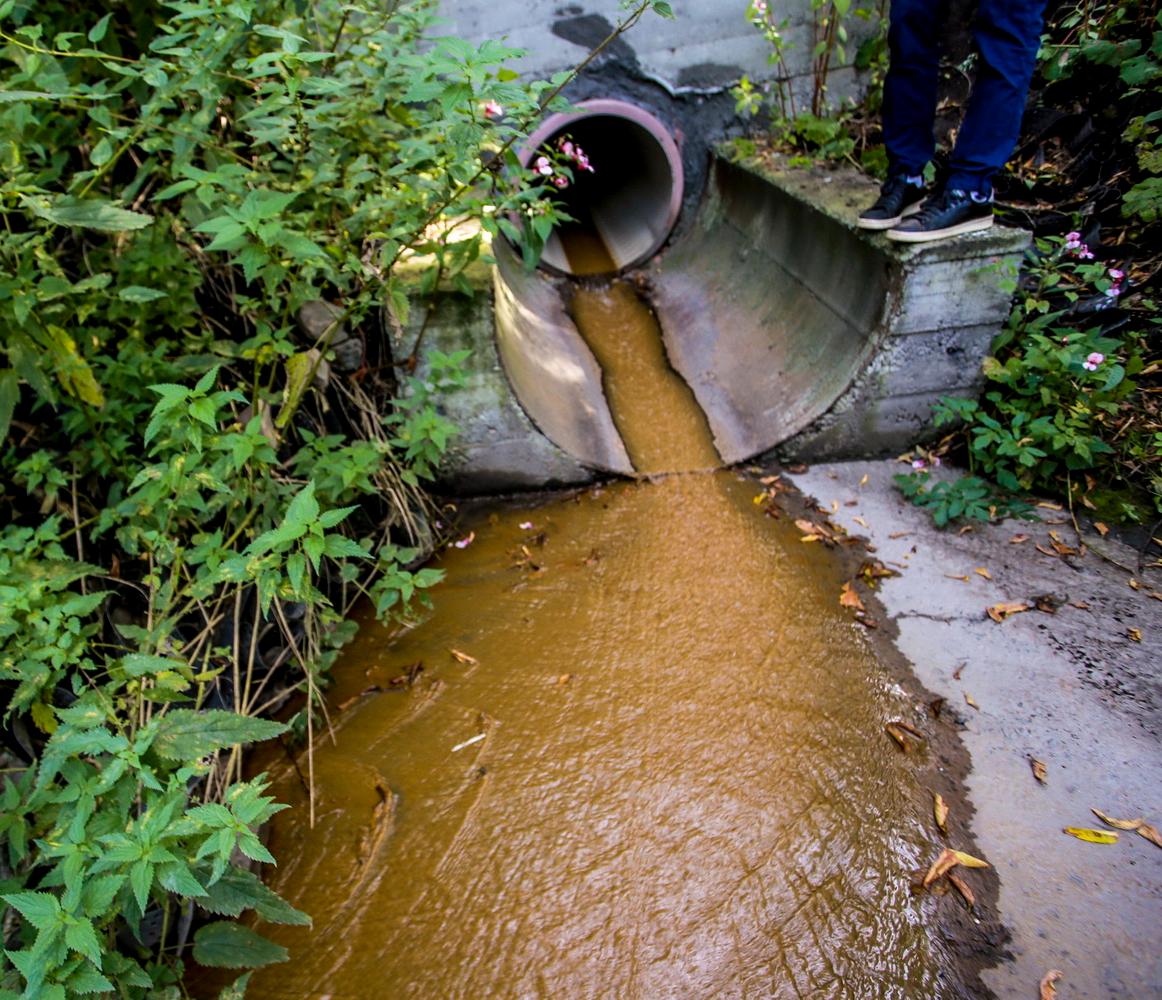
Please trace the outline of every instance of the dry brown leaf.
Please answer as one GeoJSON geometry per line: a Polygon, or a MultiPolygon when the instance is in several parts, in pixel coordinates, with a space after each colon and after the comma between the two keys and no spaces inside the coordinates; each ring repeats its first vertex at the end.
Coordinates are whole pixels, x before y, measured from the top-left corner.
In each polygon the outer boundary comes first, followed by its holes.
{"type": "Polygon", "coordinates": [[[1162,849],[1162,835],[1156,826],[1146,823],[1144,823],[1137,828],[1136,832],[1145,839],[1162,849]]]}
{"type": "Polygon", "coordinates": [[[1037,507],[1051,510],[1060,511],[1064,509],[1061,504],[1047,501],[1041,501],[1036,504],[1037,507]]]}
{"type": "Polygon", "coordinates": [[[1056,614],[1057,610],[1065,603],[1066,597],[1051,594],[1036,595],[1033,599],[1035,608],[1039,611],[1049,614],[1056,614]]]}
{"type": "Polygon", "coordinates": [[[1011,537],[1008,544],[1022,544],[1029,540],[1030,535],[1020,533],[1011,537]]]}
{"type": "Polygon", "coordinates": [[[1127,635],[1132,641],[1141,642],[1141,630],[1136,627],[1127,628],[1127,635]]]}
{"type": "Polygon", "coordinates": [[[968,692],[964,692],[964,699],[967,704],[975,709],[979,711],[980,707],[968,692]]]}
{"type": "Polygon", "coordinates": [[[1115,829],[1130,831],[1136,831],[1146,822],[1141,817],[1130,820],[1124,820],[1111,817],[1096,808],[1091,808],[1091,810],[1102,822],[1115,829]]]}
{"type": "Polygon", "coordinates": [[[1054,984],[1062,978],[1064,974],[1059,970],[1054,969],[1047,972],[1040,982],[1040,991],[1039,1000],[1055,1000],[1057,994],[1056,989],[1054,984]]]}
{"type": "Polygon", "coordinates": [[[924,736],[918,730],[901,720],[894,720],[884,725],[885,730],[895,741],[905,753],[911,753],[916,744],[924,742],[924,736]]]}
{"type": "Polygon", "coordinates": [[[1071,606],[1081,610],[1090,610],[1090,605],[1086,601],[1077,601],[1071,602],[1071,606]]]}
{"type": "Polygon", "coordinates": [[[963,669],[967,666],[967,662],[963,662],[957,667],[952,676],[954,680],[960,680],[963,669]]]}
{"type": "Polygon", "coordinates": [[[933,810],[935,821],[941,832],[947,834],[947,821],[949,814],[949,808],[939,793],[935,793],[934,798],[933,810]]]}
{"type": "Polygon", "coordinates": [[[1109,531],[1109,527],[1102,522],[1098,521],[1094,523],[1094,527],[1102,537],[1106,536],[1109,531]]]}
{"type": "Polygon", "coordinates": [[[964,867],[975,868],[989,868],[990,866],[987,862],[961,851],[952,851],[958,863],[964,867]]]}
{"type": "Polygon", "coordinates": [[[975,530],[974,526],[970,524],[966,524],[961,527],[958,531],[958,535],[962,535],[974,532],[975,530]]]}
{"type": "Polygon", "coordinates": [[[922,885],[925,889],[935,881],[947,873],[959,863],[955,853],[949,849],[944,849],[936,860],[930,867],[924,877],[922,885]]]}
{"type": "Polygon", "coordinates": [[[993,620],[999,623],[1004,621],[1006,617],[1030,610],[1030,605],[1025,602],[1001,602],[986,609],[988,616],[993,620]]]}
{"type": "Polygon", "coordinates": [[[459,662],[463,664],[474,665],[479,665],[478,659],[457,649],[452,648],[448,650],[454,658],[459,662]]]}
{"type": "Polygon", "coordinates": [[[902,531],[888,534],[888,538],[894,540],[910,536],[911,532],[902,531]]]}
{"type": "Polygon", "coordinates": [[[943,574],[947,578],[952,579],[967,583],[971,578],[967,575],[963,575],[943,574]]]}
{"type": "Polygon", "coordinates": [[[844,582],[839,599],[840,606],[852,608],[858,611],[864,611],[865,608],[858,594],[854,591],[850,582],[844,582]]]}
{"type": "Polygon", "coordinates": [[[1141,589],[1142,585],[1136,578],[1131,578],[1128,580],[1128,584],[1131,589],[1137,590],[1141,589]]]}
{"type": "Polygon", "coordinates": [[[1156,600],[1162,601],[1162,592],[1158,591],[1152,591],[1147,594],[1147,596],[1156,600]]]}
{"type": "Polygon", "coordinates": [[[968,885],[958,876],[950,871],[947,875],[948,880],[957,890],[970,908],[974,907],[975,903],[975,897],[968,885]]]}
{"type": "Polygon", "coordinates": [[[1058,553],[1039,544],[1035,544],[1036,550],[1043,554],[1054,558],[1058,558],[1058,553]]]}
{"type": "Polygon", "coordinates": [[[1047,769],[1045,763],[1036,758],[1030,758],[1029,760],[1033,775],[1038,782],[1042,784],[1047,784],[1047,769]]]}
{"type": "Polygon", "coordinates": [[[974,569],[974,573],[988,580],[992,579],[991,575],[987,568],[979,567],[974,569]]]}

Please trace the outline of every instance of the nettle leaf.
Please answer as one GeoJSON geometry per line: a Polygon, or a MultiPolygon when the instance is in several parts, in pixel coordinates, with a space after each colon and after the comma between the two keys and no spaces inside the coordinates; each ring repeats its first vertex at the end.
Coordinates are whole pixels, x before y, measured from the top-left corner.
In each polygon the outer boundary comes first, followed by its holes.
{"type": "Polygon", "coordinates": [[[210,913],[224,916],[237,917],[245,910],[252,909],[265,920],[274,923],[309,926],[311,921],[309,916],[293,907],[267,886],[254,873],[238,868],[229,868],[219,880],[208,887],[206,895],[196,900],[198,906],[210,913]]]}
{"type": "Polygon", "coordinates": [[[66,926],[65,931],[65,941],[68,947],[79,953],[89,960],[100,970],[102,963],[101,947],[96,934],[94,926],[90,920],[83,918],[66,926]]]}
{"type": "Polygon", "coordinates": [[[161,656],[145,654],[128,654],[121,660],[122,668],[129,677],[137,678],[145,676],[150,676],[165,672],[179,671],[188,669],[188,664],[161,656]]]}
{"type": "Polygon", "coordinates": [[[258,742],[276,737],[287,731],[288,725],[220,710],[197,711],[186,709],[178,709],[169,712],[159,720],[152,747],[157,754],[168,759],[184,761],[196,759],[237,744],[258,742]]]}
{"type": "Polygon", "coordinates": [[[57,923],[61,910],[58,898],[49,893],[28,891],[1,896],[3,900],[16,910],[37,930],[43,930],[57,923]]]}
{"type": "Polygon", "coordinates": [[[314,495],[315,486],[313,480],[295,495],[288,507],[283,526],[297,530],[314,522],[319,518],[320,506],[314,495]]]}
{"type": "Polygon", "coordinates": [[[196,962],[206,967],[223,968],[257,968],[287,960],[289,955],[286,949],[272,942],[246,927],[236,923],[225,921],[218,921],[202,927],[194,936],[193,956],[196,962]]]}
{"type": "Polygon", "coordinates": [[[30,203],[29,207],[39,217],[56,224],[76,228],[87,228],[110,232],[135,231],[151,225],[154,220],[152,216],[125,209],[106,199],[88,199],[60,198],[49,204],[30,203]]]}
{"type": "Polygon", "coordinates": [[[143,286],[131,285],[119,289],[118,296],[122,301],[138,304],[166,298],[168,293],[156,289],[143,286]]]}

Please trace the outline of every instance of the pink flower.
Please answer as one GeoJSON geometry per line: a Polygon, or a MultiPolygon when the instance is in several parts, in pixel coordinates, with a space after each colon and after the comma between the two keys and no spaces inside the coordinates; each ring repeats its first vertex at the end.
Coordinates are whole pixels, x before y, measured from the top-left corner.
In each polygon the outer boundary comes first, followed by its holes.
{"type": "Polygon", "coordinates": [[[503,106],[494,100],[488,100],[482,106],[482,111],[485,117],[489,119],[499,118],[503,116],[504,112],[503,106]]]}
{"type": "Polygon", "coordinates": [[[1077,257],[1084,260],[1094,260],[1094,255],[1085,244],[1081,244],[1076,254],[1077,257]]]}
{"type": "Polygon", "coordinates": [[[561,152],[567,157],[572,158],[574,155],[575,148],[573,143],[567,140],[563,140],[560,145],[561,152]]]}
{"type": "Polygon", "coordinates": [[[1121,288],[1115,285],[1107,289],[1104,294],[1110,298],[1116,298],[1121,294],[1121,288]]]}
{"type": "Polygon", "coordinates": [[[1089,371],[1096,371],[1099,366],[1104,362],[1105,356],[1098,352],[1092,352],[1083,363],[1083,368],[1089,371]]]}
{"type": "Polygon", "coordinates": [[[1108,276],[1116,282],[1120,282],[1125,276],[1124,271],[1116,268],[1110,268],[1108,271],[1108,276]]]}
{"type": "Polygon", "coordinates": [[[1072,231],[1066,235],[1067,244],[1071,243],[1075,245],[1080,243],[1081,235],[1078,231],[1072,231]]]}
{"type": "Polygon", "coordinates": [[[543,176],[550,176],[555,172],[553,167],[545,156],[541,156],[535,161],[534,168],[537,173],[543,176]]]}
{"type": "Polygon", "coordinates": [[[932,456],[931,462],[934,467],[939,467],[941,464],[941,460],[939,456],[932,456]]]}
{"type": "Polygon", "coordinates": [[[558,189],[563,189],[568,186],[568,181],[566,177],[558,175],[558,176],[553,177],[552,182],[558,189]]]}
{"type": "Polygon", "coordinates": [[[923,459],[917,458],[912,461],[911,465],[913,469],[920,470],[924,469],[926,467],[926,463],[923,459]]]}

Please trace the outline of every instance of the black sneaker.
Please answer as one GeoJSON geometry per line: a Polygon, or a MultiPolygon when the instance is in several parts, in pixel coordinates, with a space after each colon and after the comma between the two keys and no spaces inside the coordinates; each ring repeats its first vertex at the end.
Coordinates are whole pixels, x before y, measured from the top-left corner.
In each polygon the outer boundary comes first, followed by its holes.
{"type": "Polygon", "coordinates": [[[859,215],[857,222],[859,228],[871,230],[882,230],[889,229],[897,225],[905,218],[918,212],[925,195],[923,186],[912,183],[902,176],[897,176],[890,179],[882,186],[880,196],[874,204],[859,215]]]}
{"type": "Polygon", "coordinates": [[[975,200],[969,192],[958,189],[948,189],[926,201],[918,214],[887,231],[886,236],[892,240],[902,242],[927,242],[988,228],[993,224],[993,209],[991,197],[987,200],[975,200]]]}

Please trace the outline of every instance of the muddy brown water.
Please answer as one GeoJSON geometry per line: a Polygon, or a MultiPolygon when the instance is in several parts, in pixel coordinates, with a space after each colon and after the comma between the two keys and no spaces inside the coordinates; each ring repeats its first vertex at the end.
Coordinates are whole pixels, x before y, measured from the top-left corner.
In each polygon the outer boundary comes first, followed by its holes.
{"type": "MultiPolygon", "coordinates": [[[[929,806],[905,759],[883,735],[884,722],[908,709],[865,638],[837,604],[841,570],[785,520],[772,519],[754,502],[759,486],[733,471],[687,471],[479,513],[464,528],[475,540],[434,560],[448,575],[433,593],[435,612],[413,628],[392,633],[367,624],[336,670],[334,737],[316,747],[317,823],[309,829],[306,808],[286,810],[273,822],[274,886],[314,918],[313,928],[261,928],[290,949],[292,961],[257,973],[249,997],[580,998],[950,998],[961,994],[943,978],[945,963],[907,878],[931,850],[923,825],[929,806]],[[392,688],[392,679],[411,674],[413,684],[392,688]]],[[[640,471],[700,470],[718,464],[704,419],[668,369],[650,313],[625,284],[578,291],[573,310],[603,364],[619,428],[640,471]]],[[[277,795],[299,807],[305,796],[292,770],[275,768],[277,795]]]]}

